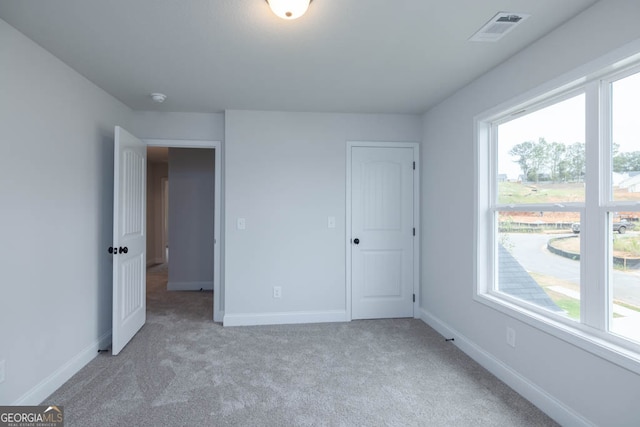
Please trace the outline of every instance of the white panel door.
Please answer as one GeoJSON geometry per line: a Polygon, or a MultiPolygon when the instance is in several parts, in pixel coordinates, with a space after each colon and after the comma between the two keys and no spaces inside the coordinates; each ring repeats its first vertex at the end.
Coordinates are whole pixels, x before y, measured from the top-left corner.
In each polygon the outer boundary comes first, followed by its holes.
{"type": "Polygon", "coordinates": [[[146,148],[146,144],[136,138],[118,126],[115,129],[114,169],[114,219],[113,242],[113,301],[112,334],[112,354],[117,355],[146,322],[146,148]]]}
{"type": "Polygon", "coordinates": [[[377,147],[352,147],[351,160],[351,205],[352,313],[352,319],[413,317],[414,232],[413,149],[402,147],[397,148],[377,147]]]}

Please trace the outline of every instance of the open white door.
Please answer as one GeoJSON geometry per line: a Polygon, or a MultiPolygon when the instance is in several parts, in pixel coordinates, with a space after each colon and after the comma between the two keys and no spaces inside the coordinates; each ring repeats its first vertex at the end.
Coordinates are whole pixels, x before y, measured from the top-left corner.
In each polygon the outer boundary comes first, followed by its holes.
{"type": "Polygon", "coordinates": [[[146,144],[133,136],[117,125],[115,131],[114,162],[114,214],[113,249],[113,302],[112,331],[112,354],[117,355],[145,323],[146,317],[146,171],[146,144]]]}
{"type": "Polygon", "coordinates": [[[415,241],[414,208],[414,149],[410,147],[353,147],[351,153],[351,201],[352,319],[389,318],[414,317],[414,245],[415,241]]]}

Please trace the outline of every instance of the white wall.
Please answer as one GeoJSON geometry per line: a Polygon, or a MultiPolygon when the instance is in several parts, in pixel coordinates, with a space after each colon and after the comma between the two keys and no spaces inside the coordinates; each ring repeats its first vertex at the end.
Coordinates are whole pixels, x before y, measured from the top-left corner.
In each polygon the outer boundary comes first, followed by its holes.
{"type": "Polygon", "coordinates": [[[144,111],[135,111],[132,115],[131,128],[130,132],[140,139],[173,139],[223,141],[224,137],[224,113],[213,114],[195,113],[168,113],[144,111]]]}
{"type": "Polygon", "coordinates": [[[638,375],[495,311],[473,300],[473,275],[474,249],[472,245],[474,214],[473,118],[484,111],[578,67],[640,36],[640,1],[602,1],[476,81],[425,114],[422,171],[422,305],[425,320],[448,333],[457,332],[456,342],[492,367],[513,385],[523,380],[521,391],[536,391],[528,396],[535,399],[565,425],[575,425],[581,417],[596,425],[625,426],[640,425],[638,402],[640,379],[638,375]],[[506,326],[516,328],[518,347],[512,348],[505,345],[506,326]],[[457,227],[442,227],[443,221],[454,223],[457,227]],[[446,213],[441,210],[444,202],[447,206],[446,213]]]}
{"type": "Polygon", "coordinates": [[[214,229],[214,173],[215,149],[169,148],[169,199],[168,216],[169,238],[169,271],[168,290],[186,290],[213,289],[214,229]]]}
{"type": "Polygon", "coordinates": [[[147,171],[146,208],[146,262],[147,266],[153,265],[155,262],[155,242],[156,238],[155,233],[155,218],[156,214],[154,210],[155,206],[155,198],[153,182],[153,164],[147,160],[147,171]]]}
{"type": "Polygon", "coordinates": [[[345,229],[346,141],[421,141],[421,116],[330,114],[245,111],[227,111],[225,125],[225,213],[225,286],[226,294],[225,325],[340,320],[345,320],[345,229]],[[282,286],[282,299],[272,299],[273,286],[282,286]],[[327,228],[327,216],[336,216],[336,229],[327,228]],[[246,218],[246,230],[238,230],[236,224],[238,218],[246,218]]]}
{"type": "Polygon", "coordinates": [[[163,178],[168,178],[168,163],[164,162],[153,162],[147,164],[147,243],[146,247],[147,251],[147,265],[151,265],[160,263],[164,261],[164,251],[162,239],[163,226],[162,221],[162,212],[163,208],[162,203],[162,184],[163,178]]]}
{"type": "Polygon", "coordinates": [[[97,354],[97,349],[110,344],[112,258],[106,251],[112,240],[113,152],[114,125],[128,127],[131,110],[92,84],[0,19],[0,202],[0,360],[6,360],[6,381],[0,385],[0,404],[37,404],[97,354]]]}

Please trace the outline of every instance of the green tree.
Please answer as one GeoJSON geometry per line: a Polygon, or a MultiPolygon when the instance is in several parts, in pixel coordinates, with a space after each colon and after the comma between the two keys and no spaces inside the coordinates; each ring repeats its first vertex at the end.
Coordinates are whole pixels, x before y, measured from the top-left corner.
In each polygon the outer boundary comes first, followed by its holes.
{"type": "MultiPolygon", "coordinates": [[[[519,164],[525,179],[530,181],[539,182],[541,174],[549,173],[550,177],[554,182],[561,181],[582,181],[585,171],[585,144],[580,142],[568,145],[556,142],[548,143],[545,138],[540,137],[537,142],[530,141],[526,141],[516,145],[509,151],[509,154],[518,158],[514,161],[519,164]]],[[[640,171],[640,152],[638,152],[637,165],[640,171]]],[[[625,158],[625,165],[631,161],[625,158]]]]}
{"type": "Polygon", "coordinates": [[[538,143],[533,143],[533,147],[531,153],[531,165],[530,169],[529,174],[532,180],[538,183],[539,181],[540,174],[544,172],[548,169],[548,165],[550,157],[550,146],[544,138],[539,138],[538,143]]]}
{"type": "Polygon", "coordinates": [[[514,146],[509,152],[510,156],[518,157],[518,159],[514,161],[519,164],[525,180],[528,179],[530,169],[532,168],[532,161],[535,143],[531,141],[526,141],[521,143],[514,146]]]}
{"type": "Polygon", "coordinates": [[[565,179],[563,175],[564,169],[566,169],[566,163],[564,163],[564,160],[566,152],[566,147],[564,144],[553,142],[549,146],[549,163],[551,175],[551,179],[555,182],[560,181],[565,179]]]}
{"type": "Polygon", "coordinates": [[[640,171],[640,151],[634,151],[632,152],[624,152],[616,154],[613,158],[613,171],[621,173],[623,172],[640,171]]]}
{"type": "Polygon", "coordinates": [[[576,142],[566,147],[567,175],[571,180],[578,182],[582,180],[584,176],[586,163],[585,156],[585,144],[580,142],[576,142]]]}

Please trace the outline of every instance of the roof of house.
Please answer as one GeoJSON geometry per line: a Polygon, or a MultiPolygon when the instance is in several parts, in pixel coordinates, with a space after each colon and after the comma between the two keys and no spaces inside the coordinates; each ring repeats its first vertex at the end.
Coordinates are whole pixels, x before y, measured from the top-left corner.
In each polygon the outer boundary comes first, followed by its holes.
{"type": "Polygon", "coordinates": [[[511,254],[505,247],[499,244],[499,287],[500,291],[531,303],[551,311],[558,312],[564,311],[558,307],[542,288],[529,274],[524,268],[511,254]]]}
{"type": "Polygon", "coordinates": [[[640,183],[640,175],[636,172],[628,172],[629,178],[625,179],[618,184],[620,188],[627,188],[631,187],[640,183]]]}

